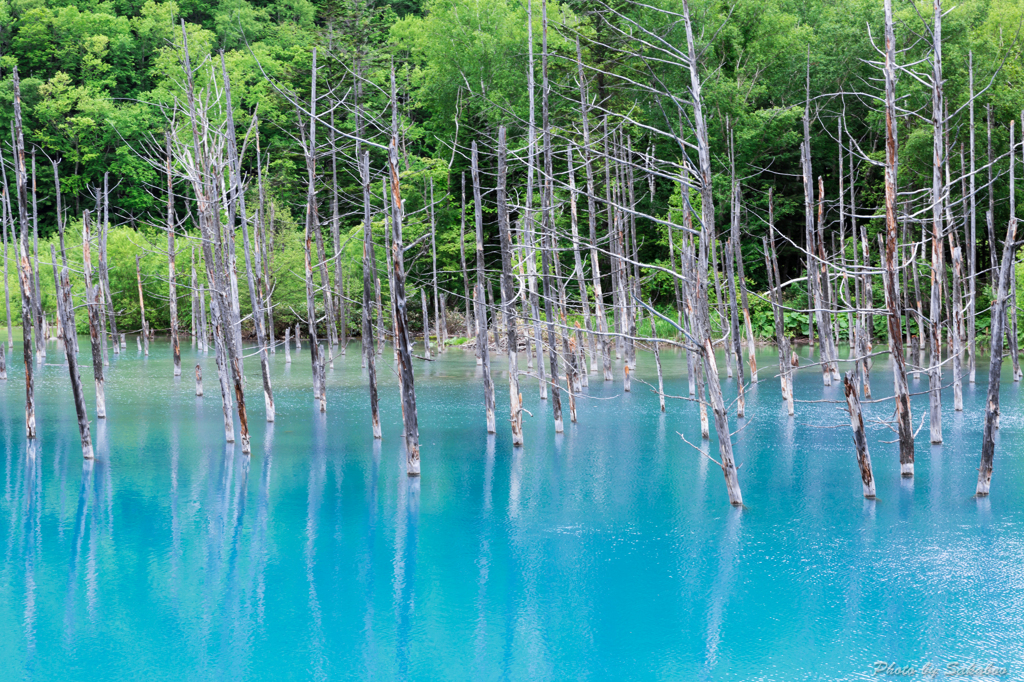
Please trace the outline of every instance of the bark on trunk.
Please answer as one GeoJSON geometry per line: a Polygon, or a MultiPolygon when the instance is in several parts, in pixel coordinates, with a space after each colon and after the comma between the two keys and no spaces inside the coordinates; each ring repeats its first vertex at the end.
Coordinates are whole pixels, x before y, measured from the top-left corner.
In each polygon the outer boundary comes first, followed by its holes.
{"type": "Polygon", "coordinates": [[[169,133],[165,136],[166,154],[167,198],[167,212],[166,225],[168,244],[168,269],[169,307],[173,363],[173,375],[177,377],[181,375],[181,365],[178,324],[175,261],[175,237],[173,187],[171,168],[171,147],[169,133]]]}
{"type": "Polygon", "coordinates": [[[855,380],[853,372],[847,372],[844,381],[844,387],[852,428],[857,460],[862,480],[864,498],[875,499],[875,487],[870,456],[867,443],[863,418],[855,380]]]}
{"type": "Polygon", "coordinates": [[[658,337],[654,316],[650,320],[653,344],[653,351],[656,365],[658,382],[658,393],[660,408],[660,412],[665,412],[665,399],[663,378],[658,337]]]}
{"type": "Polygon", "coordinates": [[[724,247],[726,258],[727,280],[730,298],[732,350],[734,352],[737,365],[737,418],[744,418],[745,410],[744,375],[737,309],[736,287],[734,273],[734,256],[737,246],[731,239],[726,241],[724,247]]]}
{"type": "MultiPolygon", "coordinates": [[[[36,433],[32,344],[32,302],[31,298],[32,282],[27,252],[27,237],[29,226],[27,211],[27,178],[25,162],[25,151],[22,121],[20,83],[17,67],[13,68],[14,146],[16,182],[17,186],[19,222],[21,233],[18,243],[18,268],[22,302],[23,358],[25,367],[26,397],[26,438],[35,439],[36,433]]],[[[75,344],[69,342],[72,352],[75,344]]]]}
{"type": "Polygon", "coordinates": [[[907,386],[902,340],[899,333],[900,325],[899,297],[896,288],[896,269],[897,221],[896,212],[897,190],[896,186],[897,174],[896,104],[895,87],[896,79],[895,46],[891,0],[884,0],[885,28],[885,65],[884,69],[885,91],[886,141],[885,194],[886,227],[887,235],[885,257],[885,297],[888,310],[887,323],[893,338],[893,355],[894,391],[900,450],[901,476],[914,476],[914,444],[911,417],[909,392],[907,386]]]}
{"type": "Polygon", "coordinates": [[[100,308],[98,287],[94,287],[92,283],[92,273],[90,239],[90,215],[88,211],[83,211],[83,271],[85,283],[85,291],[91,343],[96,397],[96,410],[97,420],[106,417],[102,348],[105,344],[100,327],[101,312],[100,308]]]}
{"type": "Polygon", "coordinates": [[[474,295],[476,305],[477,341],[477,352],[481,361],[483,381],[487,433],[496,433],[494,389],[491,374],[485,292],[485,266],[484,261],[482,200],[479,169],[478,148],[474,139],[471,150],[471,165],[474,205],[477,280],[474,295]]]}
{"type": "Polygon", "coordinates": [[[690,78],[690,92],[698,152],[700,189],[702,197],[702,227],[700,235],[700,252],[698,265],[691,262],[690,272],[696,273],[695,282],[687,298],[687,312],[695,322],[696,336],[701,342],[703,364],[708,377],[708,387],[710,399],[715,418],[715,425],[719,440],[720,463],[725,478],[730,504],[742,505],[742,496],[733,455],[727,413],[721,391],[711,335],[707,293],[708,265],[707,259],[708,243],[713,234],[714,216],[711,159],[706,123],[704,117],[697,55],[690,16],[688,0],[683,0],[683,16],[686,33],[690,78]]]}
{"type": "Polygon", "coordinates": [[[402,410],[407,456],[407,472],[409,476],[419,476],[421,472],[420,465],[420,449],[414,380],[407,323],[404,260],[402,242],[402,213],[403,209],[399,183],[397,138],[393,138],[389,150],[389,168],[391,181],[392,239],[392,257],[394,276],[394,291],[396,327],[395,332],[401,382],[402,410]]]}
{"type": "Polygon", "coordinates": [[[147,322],[146,321],[142,282],[141,279],[140,258],[137,254],[136,259],[136,267],[140,309],[141,323],[141,337],[145,355],[148,356],[149,352],[149,338],[147,322]]]}
{"type": "Polygon", "coordinates": [[[1003,340],[1005,325],[1005,313],[1010,279],[1014,277],[1013,268],[1016,246],[1017,218],[1011,215],[999,269],[997,295],[992,307],[991,320],[991,347],[989,371],[989,382],[983,434],[981,459],[976,490],[977,496],[987,496],[990,491],[995,447],[994,436],[998,427],[1001,371],[1003,360],[1003,340]]]}
{"type": "Polygon", "coordinates": [[[518,323],[514,301],[515,293],[512,269],[512,241],[507,204],[506,185],[507,180],[506,145],[506,128],[501,126],[498,133],[497,215],[502,258],[502,274],[501,285],[502,307],[507,336],[509,364],[510,421],[513,446],[518,447],[523,446],[522,417],[522,396],[519,389],[518,376],[518,323]]]}
{"type": "Polygon", "coordinates": [[[363,197],[363,269],[362,328],[362,340],[364,360],[368,369],[369,389],[372,429],[374,439],[381,439],[381,431],[378,404],[376,369],[376,355],[373,337],[373,325],[371,317],[371,307],[373,303],[373,292],[372,271],[375,260],[372,237],[371,206],[371,194],[369,164],[369,153],[365,152],[363,157],[359,160],[363,197]]]}
{"type": "MultiPolygon", "coordinates": [[[[70,381],[72,388],[77,416],[83,455],[84,459],[93,459],[93,449],[90,431],[90,425],[85,402],[84,392],[79,373],[73,344],[65,342],[65,350],[68,364],[70,381]]],[[[65,265],[62,272],[60,294],[63,302],[62,306],[65,312],[63,323],[65,337],[72,337],[76,334],[74,323],[71,287],[68,275],[68,269],[65,265]]]]}

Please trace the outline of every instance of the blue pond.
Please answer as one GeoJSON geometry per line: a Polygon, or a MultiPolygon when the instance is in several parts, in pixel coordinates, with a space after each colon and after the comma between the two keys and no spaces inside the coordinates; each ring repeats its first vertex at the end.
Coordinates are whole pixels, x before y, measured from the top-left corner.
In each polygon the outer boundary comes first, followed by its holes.
{"type": "MultiPolygon", "coordinates": [[[[770,348],[759,356],[763,380],[747,392],[747,419],[731,423],[746,509],[730,508],[718,466],[679,438],[701,443],[695,403],[671,399],[664,414],[649,386],[593,383],[579,403],[579,422],[557,436],[534,379],[524,378],[526,448],[512,450],[507,422],[507,357],[493,357],[499,424],[497,436],[486,436],[479,369],[471,353],[452,349],[436,362],[417,361],[416,388],[422,444],[422,480],[405,476],[397,385],[389,349],[380,364],[383,442],[372,440],[365,378],[357,345],[329,371],[328,413],[320,416],[311,397],[308,345],[286,366],[283,351],[272,358],[277,421],[264,422],[256,358],[247,359],[253,457],[225,445],[213,359],[184,348],[184,377],[172,379],[169,344],[157,340],[146,359],[133,348],[111,359],[107,384],[108,419],[93,429],[98,459],[84,467],[66,369],[53,343],[37,383],[39,438],[35,446],[25,445],[23,367],[16,347],[8,381],[0,385],[0,552],[0,669],[5,679],[62,680],[838,680],[875,679],[876,661],[920,669],[990,664],[1008,669],[1003,679],[1024,679],[1024,478],[1020,389],[1007,373],[991,498],[974,499],[986,387],[965,385],[965,412],[953,412],[951,390],[944,394],[944,445],[930,446],[926,427],[917,435],[917,476],[901,480],[888,402],[866,405],[879,499],[864,501],[840,387],[823,388],[820,372],[809,367],[796,376],[798,396],[796,418],[786,417],[770,348]],[[198,361],[205,368],[206,398],[195,398],[192,368],[198,361]]],[[[687,394],[685,357],[665,351],[666,393],[687,394]]],[[[875,398],[892,394],[891,370],[879,361],[872,372],[875,398]]],[[[641,354],[635,376],[656,384],[652,355],[641,354]]],[[[922,394],[913,398],[915,429],[928,403],[922,394]]],[[[84,366],[89,413],[94,416],[91,370],[84,366]]],[[[910,382],[912,392],[927,389],[924,378],[910,382]]],[[[729,398],[736,382],[722,379],[729,398]]]]}

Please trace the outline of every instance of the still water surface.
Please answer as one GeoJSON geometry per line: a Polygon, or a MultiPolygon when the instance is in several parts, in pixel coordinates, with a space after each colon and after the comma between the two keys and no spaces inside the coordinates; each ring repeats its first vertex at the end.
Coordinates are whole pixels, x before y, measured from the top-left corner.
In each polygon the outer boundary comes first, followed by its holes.
{"type": "MultiPolygon", "coordinates": [[[[17,348],[8,381],[0,384],[0,666],[7,680],[774,680],[869,679],[879,659],[899,665],[996,664],[1009,668],[1009,679],[1024,679],[1024,484],[1020,387],[1004,375],[1002,420],[991,499],[974,500],[985,387],[964,386],[965,412],[953,413],[951,393],[944,396],[945,445],[929,446],[927,427],[917,437],[917,476],[901,481],[894,433],[883,425],[869,425],[879,500],[864,501],[846,415],[836,402],[798,403],[796,420],[786,417],[777,379],[767,378],[747,392],[747,419],[732,425],[746,509],[730,509],[720,469],[680,439],[701,442],[695,404],[673,399],[662,414],[652,389],[635,381],[632,394],[596,380],[579,404],[579,422],[558,436],[533,379],[524,379],[526,448],[513,451],[507,422],[507,358],[494,356],[498,435],[485,434],[480,373],[472,355],[453,349],[436,362],[417,361],[416,385],[423,456],[421,481],[405,477],[397,383],[389,349],[380,364],[383,442],[371,439],[366,379],[355,344],[329,371],[328,414],[319,415],[312,400],[308,345],[286,366],[283,352],[272,357],[277,423],[265,424],[256,357],[246,360],[253,441],[252,459],[224,444],[214,360],[185,347],[181,380],[172,379],[169,344],[157,340],[146,359],[133,349],[111,359],[107,383],[108,419],[93,430],[98,459],[84,468],[67,372],[53,343],[37,384],[39,438],[34,449],[24,443],[24,373],[17,348]],[[195,398],[192,367],[203,364],[207,397],[195,398]]],[[[842,401],[841,387],[823,388],[820,372],[809,368],[796,375],[798,399],[842,401]]],[[[667,394],[686,395],[685,357],[663,352],[667,394]]],[[[892,394],[891,371],[880,361],[872,372],[875,397],[892,394]]],[[[636,376],[655,383],[653,357],[641,354],[636,376]]],[[[888,419],[892,401],[868,406],[869,418],[888,419]]],[[[923,395],[913,398],[915,429],[928,403],[923,395]]],[[[90,415],[94,415],[90,367],[84,367],[90,415]]],[[[778,366],[773,351],[758,356],[763,369],[778,366]]],[[[927,378],[911,382],[911,391],[925,391],[927,378]]],[[[724,381],[727,397],[735,395],[735,382],[724,381]]]]}

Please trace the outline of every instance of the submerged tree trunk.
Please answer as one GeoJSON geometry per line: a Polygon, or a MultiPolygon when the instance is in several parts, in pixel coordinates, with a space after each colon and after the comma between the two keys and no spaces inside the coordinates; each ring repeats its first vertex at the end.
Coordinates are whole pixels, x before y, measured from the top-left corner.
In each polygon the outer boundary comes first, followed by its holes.
{"type": "Polygon", "coordinates": [[[167,211],[166,226],[168,242],[168,269],[169,307],[173,363],[173,375],[177,377],[181,375],[181,365],[177,310],[177,300],[175,262],[175,236],[173,190],[171,167],[170,137],[168,133],[165,137],[166,151],[167,203],[167,211]]]}
{"type": "MultiPolygon", "coordinates": [[[[730,296],[731,324],[732,350],[735,355],[737,366],[737,418],[744,418],[745,412],[744,375],[741,342],[738,319],[736,289],[734,273],[734,255],[737,246],[731,239],[726,241],[724,246],[726,261],[727,282],[730,296]]],[[[822,349],[824,354],[824,343],[822,349]]]]}
{"type": "Polygon", "coordinates": [[[990,491],[995,446],[994,437],[998,423],[1000,408],[1000,384],[1003,359],[1003,339],[1005,327],[1005,313],[1009,288],[1009,281],[1013,276],[1016,247],[1017,218],[1011,215],[998,274],[997,296],[993,304],[991,316],[991,347],[989,371],[989,382],[982,442],[982,452],[976,491],[977,496],[987,496],[990,491]]]}
{"type": "Polygon", "coordinates": [[[141,321],[141,334],[144,351],[144,354],[148,356],[149,352],[149,336],[145,313],[145,308],[143,296],[143,291],[141,278],[140,259],[138,255],[136,257],[136,265],[141,321]]]}
{"type": "Polygon", "coordinates": [[[515,293],[512,269],[512,241],[507,204],[506,185],[507,178],[506,147],[506,129],[501,125],[498,135],[497,213],[502,260],[501,294],[503,315],[507,335],[509,367],[510,421],[513,446],[519,447],[523,446],[522,417],[522,396],[519,389],[518,376],[518,323],[514,301],[515,293]]]}
{"type": "MultiPolygon", "coordinates": [[[[578,38],[576,42],[577,58],[577,68],[580,91],[582,128],[583,132],[583,147],[581,151],[584,162],[586,177],[586,188],[588,204],[588,219],[590,242],[590,260],[594,291],[596,326],[594,330],[600,337],[604,381],[612,381],[612,377],[609,340],[607,325],[607,316],[604,306],[604,296],[602,288],[596,227],[595,187],[590,136],[589,110],[590,104],[584,74],[580,43],[578,38]]],[[[591,365],[596,372],[596,365],[591,365]]]]}
{"type": "Polygon", "coordinates": [[[405,428],[405,436],[407,456],[407,472],[409,476],[419,476],[421,472],[420,467],[420,450],[416,402],[413,372],[407,324],[404,259],[402,243],[402,217],[403,208],[399,182],[397,138],[393,138],[389,150],[389,168],[391,181],[392,239],[392,257],[394,276],[394,292],[396,325],[395,334],[399,363],[403,423],[405,428]]]}
{"type": "Polygon", "coordinates": [[[90,213],[86,210],[83,214],[83,271],[85,283],[85,294],[90,332],[96,397],[96,408],[97,420],[106,417],[102,347],[105,343],[100,328],[100,320],[101,316],[98,291],[98,287],[94,287],[92,283],[92,272],[90,242],[90,213]]]}
{"type": "Polygon", "coordinates": [[[884,289],[888,312],[887,323],[894,342],[892,358],[901,470],[901,476],[914,476],[914,444],[911,420],[910,404],[900,326],[899,296],[896,289],[897,275],[896,257],[897,239],[897,223],[896,210],[897,192],[896,183],[897,179],[896,102],[895,88],[896,76],[895,51],[891,0],[884,0],[885,24],[885,66],[884,70],[885,88],[886,151],[885,186],[886,243],[884,289]]]}
{"type": "MultiPolygon", "coordinates": [[[[84,459],[93,459],[93,452],[89,420],[85,403],[84,393],[78,369],[77,360],[73,344],[65,342],[65,348],[69,371],[69,377],[72,388],[78,421],[83,455],[84,459]]],[[[62,299],[65,312],[63,323],[65,337],[73,337],[75,333],[71,287],[68,275],[68,269],[65,265],[61,276],[62,284],[60,294],[62,299]]],[[[51,250],[55,248],[51,245],[51,250]]]]}
{"type": "Polygon", "coordinates": [[[665,396],[659,345],[658,336],[654,317],[650,317],[653,346],[653,351],[656,365],[658,382],[658,393],[660,408],[660,412],[665,412],[665,396]]]}
{"type": "Polygon", "coordinates": [[[483,239],[483,221],[478,152],[475,139],[472,144],[471,158],[474,206],[477,280],[474,295],[476,306],[477,340],[477,350],[482,366],[487,433],[496,433],[494,390],[491,375],[484,280],[485,274],[483,239]]]}
{"type": "MultiPolygon", "coordinates": [[[[31,298],[32,281],[26,246],[29,223],[27,211],[27,177],[25,161],[25,151],[22,121],[20,85],[17,68],[13,68],[14,148],[20,234],[18,245],[18,269],[22,303],[23,358],[25,366],[26,398],[26,438],[34,439],[36,435],[32,342],[32,302],[31,298]]],[[[73,342],[67,341],[73,350],[73,342]]]]}
{"type": "Polygon", "coordinates": [[[945,122],[942,85],[941,44],[941,0],[934,0],[935,17],[932,37],[933,43],[932,105],[933,151],[931,200],[932,214],[932,234],[930,312],[929,419],[931,444],[942,443],[941,385],[942,380],[941,365],[941,315],[942,307],[941,294],[944,275],[943,260],[943,224],[942,215],[945,188],[942,179],[942,170],[945,156],[943,130],[945,122]]]}
{"type": "Polygon", "coordinates": [[[695,273],[695,282],[688,288],[687,313],[695,322],[696,339],[700,340],[703,364],[708,378],[708,389],[719,441],[720,464],[725,478],[730,504],[742,506],[742,496],[733,455],[727,413],[721,390],[711,334],[707,292],[708,270],[707,254],[709,241],[712,235],[715,214],[713,203],[711,157],[706,124],[704,119],[700,77],[698,71],[698,58],[693,33],[688,0],[683,0],[683,16],[686,32],[690,79],[690,94],[692,103],[699,164],[699,181],[702,200],[702,227],[700,235],[699,263],[690,262],[690,272],[695,273]]]}
{"type": "Polygon", "coordinates": [[[363,287],[362,310],[362,340],[364,359],[368,369],[370,406],[373,438],[381,439],[381,430],[378,406],[376,367],[376,355],[373,338],[373,326],[370,312],[373,301],[372,267],[375,261],[372,237],[371,206],[371,194],[369,164],[369,153],[365,152],[363,157],[359,159],[363,198],[363,287]]]}
{"type": "Polygon", "coordinates": [[[857,459],[861,475],[863,487],[863,494],[865,498],[875,498],[875,487],[869,451],[868,449],[863,418],[853,372],[847,372],[844,381],[844,387],[854,438],[857,459]]]}

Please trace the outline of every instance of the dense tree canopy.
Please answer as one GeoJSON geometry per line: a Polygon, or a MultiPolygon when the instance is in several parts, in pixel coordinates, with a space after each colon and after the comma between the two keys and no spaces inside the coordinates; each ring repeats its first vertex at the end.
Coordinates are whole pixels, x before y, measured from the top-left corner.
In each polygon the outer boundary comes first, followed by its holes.
{"type": "MultiPolygon", "coordinates": [[[[362,103],[372,116],[389,121],[389,65],[395,64],[412,239],[425,230],[428,180],[435,184],[440,266],[445,272],[459,270],[459,177],[468,167],[468,145],[475,138],[483,145],[486,176],[498,124],[510,126],[511,146],[525,146],[529,105],[527,82],[529,35],[539,55],[541,37],[540,8],[522,0],[403,0],[374,4],[357,0],[195,1],[0,0],[0,97],[11,102],[11,70],[16,64],[21,76],[29,150],[35,150],[41,238],[53,234],[57,224],[52,163],[56,163],[70,221],[95,202],[105,174],[110,174],[112,222],[143,231],[162,220],[163,201],[161,172],[145,159],[147,145],[162,138],[172,103],[181,96],[181,21],[187,28],[193,63],[210,67],[223,49],[232,81],[235,119],[243,132],[256,113],[270,196],[282,215],[302,215],[305,200],[302,157],[296,137],[296,112],[286,93],[308,97],[312,49],[319,47],[326,56],[320,88],[334,88],[339,101],[349,102],[357,70],[373,86],[361,89],[362,103]]],[[[795,239],[803,228],[803,190],[800,179],[801,117],[810,106],[814,173],[824,177],[828,197],[838,193],[838,126],[844,119],[848,134],[869,159],[881,160],[884,149],[880,116],[876,42],[880,38],[881,3],[874,0],[743,0],[696,0],[689,5],[697,23],[715,169],[716,208],[724,225],[728,220],[728,122],[734,127],[736,164],[742,184],[747,277],[764,286],[764,265],[758,252],[769,188],[774,188],[777,226],[795,239]],[[809,73],[811,100],[806,102],[805,79],[809,73]]],[[[681,157],[677,144],[647,131],[689,130],[673,98],[685,99],[688,75],[671,64],[656,70],[657,52],[642,36],[641,28],[676,46],[684,43],[681,24],[673,18],[676,0],[651,5],[573,0],[549,5],[553,122],[561,140],[579,139],[576,46],[578,39],[595,103],[601,110],[628,117],[632,145],[638,154],[654,145],[658,158],[681,157]]],[[[986,106],[991,103],[994,155],[1006,154],[1009,124],[1024,108],[1024,61],[1018,32],[1024,12],[1023,0],[969,0],[952,8],[944,22],[944,68],[953,150],[967,143],[968,53],[973,57],[975,87],[980,93],[976,125],[978,155],[986,155],[986,106]]],[[[932,95],[927,85],[906,77],[900,79],[900,188],[927,187],[930,176],[932,126],[924,112],[932,95]]],[[[895,6],[902,62],[927,59],[930,48],[924,34],[930,7],[901,1],[895,6]]],[[[880,230],[882,170],[866,161],[855,168],[858,214],[868,219],[871,239],[880,230]]],[[[343,232],[357,228],[359,218],[353,158],[341,159],[343,232]]],[[[639,198],[648,214],[666,216],[679,201],[679,184],[659,177],[653,195],[639,198]]],[[[667,262],[667,235],[655,223],[639,224],[644,262],[667,262]]],[[[1003,160],[996,170],[995,225],[1002,231],[1008,209],[1003,160]]],[[[802,265],[795,249],[782,247],[784,275],[795,275],[802,265]]],[[[653,276],[646,284],[655,299],[667,295],[668,280],[653,276]]],[[[337,109],[338,130],[352,130],[351,106],[337,109]]],[[[496,239],[491,199],[485,196],[488,243],[496,239]]],[[[242,163],[255,174],[255,145],[249,144],[242,163]]],[[[525,171],[513,167],[509,185],[525,186],[525,171]]],[[[4,130],[11,123],[11,107],[0,110],[4,130]]]]}

